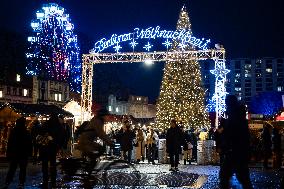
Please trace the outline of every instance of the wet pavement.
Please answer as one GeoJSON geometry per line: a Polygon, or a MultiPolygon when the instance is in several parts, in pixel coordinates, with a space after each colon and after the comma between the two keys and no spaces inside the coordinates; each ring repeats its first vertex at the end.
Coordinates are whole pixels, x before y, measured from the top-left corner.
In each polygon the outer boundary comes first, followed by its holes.
{"type": "MultiPolygon", "coordinates": [[[[218,178],[219,166],[214,166],[206,165],[208,166],[194,165],[179,165],[179,172],[169,172],[169,164],[157,164],[153,165],[151,164],[143,163],[134,165],[130,168],[118,168],[107,171],[96,173],[93,179],[91,178],[85,179],[81,177],[77,176],[70,179],[63,178],[60,169],[58,172],[57,188],[142,188],[140,189],[149,188],[190,188],[213,189],[218,189],[218,178]]],[[[284,176],[284,170],[264,170],[261,168],[251,168],[250,171],[251,180],[255,189],[280,189],[280,184],[281,180],[284,176]]],[[[41,165],[39,164],[34,165],[29,163],[27,171],[27,180],[25,188],[34,188],[32,189],[40,188],[41,180],[41,165]]],[[[8,165],[6,162],[2,161],[0,164],[0,188],[4,185],[4,181],[6,176],[8,165]]],[[[17,188],[18,180],[18,171],[14,177],[14,181],[10,186],[11,189],[17,188]]],[[[234,176],[232,179],[232,188],[239,189],[241,187],[234,176]]]]}

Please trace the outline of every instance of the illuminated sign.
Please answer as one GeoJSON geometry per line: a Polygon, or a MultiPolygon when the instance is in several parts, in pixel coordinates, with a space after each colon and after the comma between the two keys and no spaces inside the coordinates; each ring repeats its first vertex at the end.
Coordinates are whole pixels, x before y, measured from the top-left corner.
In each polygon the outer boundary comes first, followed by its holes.
{"type": "MultiPolygon", "coordinates": [[[[120,49],[120,46],[118,44],[121,42],[131,41],[130,45],[133,49],[139,44],[135,41],[138,39],[153,39],[160,38],[167,39],[165,43],[162,43],[168,48],[171,44],[168,39],[176,40],[180,40],[181,44],[190,44],[195,47],[197,47],[200,49],[205,50],[209,49],[207,47],[210,42],[210,39],[205,40],[204,38],[200,39],[193,36],[192,35],[190,31],[186,31],[185,29],[178,31],[174,31],[160,30],[159,26],[155,27],[150,27],[146,29],[135,28],[133,32],[119,35],[115,34],[112,35],[109,39],[103,38],[96,42],[94,48],[94,52],[101,52],[109,47],[114,46],[116,46],[114,48],[117,53],[120,49]]],[[[149,51],[152,46],[149,42],[143,48],[149,51]]]]}

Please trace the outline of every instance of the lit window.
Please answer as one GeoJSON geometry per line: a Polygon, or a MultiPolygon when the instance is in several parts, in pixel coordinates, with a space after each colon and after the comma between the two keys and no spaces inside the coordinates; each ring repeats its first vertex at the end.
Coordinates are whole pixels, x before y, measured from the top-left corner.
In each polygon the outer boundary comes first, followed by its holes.
{"type": "Polygon", "coordinates": [[[3,96],[3,91],[1,89],[0,94],[0,98],[4,97],[3,96]]]}
{"type": "Polygon", "coordinates": [[[58,94],[58,101],[61,101],[63,99],[61,97],[63,96],[60,94],[58,94]]]}
{"type": "Polygon", "coordinates": [[[16,81],[19,82],[20,82],[21,78],[21,77],[18,73],[16,76],[16,81]]]}
{"type": "Polygon", "coordinates": [[[116,106],[116,112],[120,111],[119,110],[118,106],[117,108],[116,106]]]}
{"type": "Polygon", "coordinates": [[[58,94],[55,94],[55,100],[56,102],[58,98],[58,94]]]}
{"type": "Polygon", "coordinates": [[[278,86],[277,89],[277,91],[281,92],[283,87],[282,86],[278,86]]]}
{"type": "Polygon", "coordinates": [[[271,73],[272,73],[272,69],[270,68],[266,68],[266,72],[271,73]]]}
{"type": "Polygon", "coordinates": [[[241,88],[237,87],[239,88],[235,88],[235,91],[241,91],[241,88]]]}
{"type": "Polygon", "coordinates": [[[112,111],[112,106],[109,106],[109,111],[112,111]]]}
{"type": "Polygon", "coordinates": [[[28,95],[28,91],[29,90],[25,89],[23,91],[23,96],[27,96],[28,95]]]}

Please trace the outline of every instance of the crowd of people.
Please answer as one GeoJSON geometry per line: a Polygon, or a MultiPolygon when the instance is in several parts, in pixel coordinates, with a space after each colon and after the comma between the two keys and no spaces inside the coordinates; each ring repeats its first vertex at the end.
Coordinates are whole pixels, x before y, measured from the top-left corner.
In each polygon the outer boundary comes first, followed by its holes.
{"type": "Polygon", "coordinates": [[[59,153],[64,154],[70,152],[69,145],[71,134],[71,129],[69,125],[64,122],[64,117],[52,114],[48,120],[42,124],[37,120],[34,121],[30,129],[27,129],[26,118],[22,117],[16,120],[16,124],[12,129],[8,139],[6,154],[6,156],[9,161],[9,167],[7,175],[5,181],[5,186],[2,188],[8,188],[12,182],[18,165],[20,169],[19,176],[19,183],[18,188],[24,188],[25,183],[26,179],[26,171],[28,163],[29,158],[32,157],[33,163],[41,163],[42,167],[42,188],[49,188],[49,180],[51,180],[51,185],[54,186],[56,185],[57,170],[56,169],[56,158],[59,153]]]}
{"type": "Polygon", "coordinates": [[[115,139],[115,142],[119,144],[120,148],[118,151],[113,151],[113,149],[109,149],[108,153],[114,153],[115,155],[119,155],[124,159],[132,163],[140,163],[146,161],[151,164],[155,164],[155,162],[158,158],[159,146],[159,139],[166,139],[166,145],[164,146],[169,157],[169,160],[171,164],[170,170],[173,171],[177,170],[177,163],[182,157],[185,164],[191,164],[192,161],[196,161],[197,153],[197,142],[198,138],[196,133],[191,130],[187,130],[183,127],[181,123],[178,124],[175,120],[171,120],[170,128],[164,131],[157,130],[150,126],[141,128],[141,127],[131,127],[129,120],[125,119],[121,128],[117,130],[110,132],[109,137],[115,139]]]}
{"type": "MultiPolygon", "coordinates": [[[[165,139],[166,143],[165,147],[167,156],[169,157],[170,171],[178,171],[178,166],[181,158],[184,164],[189,164],[193,161],[197,161],[197,148],[198,134],[193,130],[188,130],[184,128],[182,124],[173,119],[170,122],[170,127],[165,131],[156,130],[150,126],[148,128],[132,127],[128,118],[123,119],[121,129],[105,134],[104,127],[105,119],[108,114],[108,110],[102,109],[89,121],[84,123],[77,130],[75,137],[78,142],[76,148],[82,152],[82,155],[94,159],[99,158],[105,151],[105,145],[110,146],[108,153],[118,153],[122,158],[130,163],[140,163],[146,161],[151,164],[155,164],[158,157],[159,139],[165,139]],[[115,143],[120,144],[120,150],[115,152],[115,143]],[[96,142],[98,137],[104,142],[102,143],[96,142]]],[[[8,142],[6,156],[10,163],[5,182],[7,188],[13,180],[17,167],[20,166],[19,181],[19,188],[24,187],[26,176],[26,170],[28,163],[28,159],[31,155],[34,163],[41,162],[42,168],[42,188],[48,188],[50,179],[52,187],[56,185],[57,170],[56,169],[56,159],[59,152],[63,157],[70,152],[71,127],[65,123],[64,117],[52,114],[49,120],[42,124],[36,119],[29,131],[26,126],[26,119],[22,117],[18,119],[8,138],[8,142]]],[[[220,124],[218,129],[213,129],[209,131],[208,138],[216,141],[216,149],[220,157],[220,188],[225,189],[230,188],[230,180],[234,172],[244,189],[251,189],[252,186],[249,175],[250,139],[250,135],[245,107],[240,104],[235,96],[229,94],[226,99],[226,118],[220,120],[220,124]]],[[[268,160],[273,156],[275,156],[277,166],[281,165],[281,135],[277,129],[265,123],[261,136],[263,143],[264,163],[264,168],[268,168],[268,160]]]]}

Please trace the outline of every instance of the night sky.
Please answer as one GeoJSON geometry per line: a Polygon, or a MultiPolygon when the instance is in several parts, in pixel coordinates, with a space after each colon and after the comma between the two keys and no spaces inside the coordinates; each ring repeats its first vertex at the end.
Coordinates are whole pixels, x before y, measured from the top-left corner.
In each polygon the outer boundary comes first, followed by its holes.
{"type": "MultiPolygon", "coordinates": [[[[82,39],[82,53],[87,53],[88,51],[96,41],[104,37],[109,38],[113,33],[120,34],[131,32],[135,27],[145,28],[159,26],[164,29],[171,30],[175,30],[177,20],[181,8],[185,4],[189,13],[192,25],[193,35],[200,38],[211,38],[211,48],[216,43],[224,44],[227,54],[227,58],[250,57],[283,57],[284,51],[284,0],[272,0],[268,1],[260,0],[191,0],[125,0],[76,0],[54,1],[28,0],[5,0],[1,2],[0,21],[0,29],[13,31],[27,35],[31,30],[30,24],[31,20],[35,18],[35,12],[40,9],[43,3],[54,2],[65,8],[75,26],[75,33],[79,33],[79,39],[82,39]]],[[[147,67],[142,64],[137,64],[125,65],[117,65],[110,69],[115,72],[113,77],[119,77],[121,82],[122,88],[128,88],[133,94],[150,96],[152,100],[157,97],[161,80],[163,64],[158,64],[147,67]]]]}

